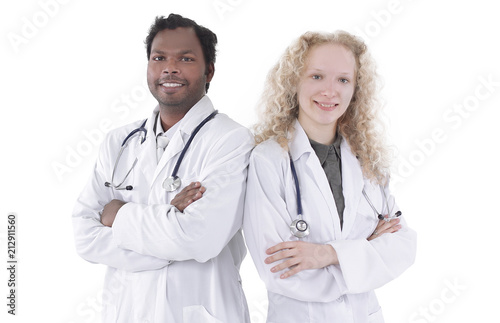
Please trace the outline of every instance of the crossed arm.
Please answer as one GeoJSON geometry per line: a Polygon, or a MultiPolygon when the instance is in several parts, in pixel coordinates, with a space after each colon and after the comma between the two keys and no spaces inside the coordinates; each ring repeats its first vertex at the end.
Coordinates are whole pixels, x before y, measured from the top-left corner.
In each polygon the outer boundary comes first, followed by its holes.
{"type": "MultiPolygon", "coordinates": [[[[206,190],[206,188],[202,186],[200,182],[192,182],[187,186],[180,192],[171,200],[170,204],[177,208],[181,212],[183,212],[185,208],[191,204],[195,201],[200,199],[203,195],[206,190]]],[[[100,219],[102,224],[108,227],[112,227],[115,219],[116,215],[121,207],[127,203],[118,199],[114,199],[104,206],[100,219]]]]}
{"type": "Polygon", "coordinates": [[[114,159],[116,143],[108,138],[103,144],[93,175],[77,201],[73,213],[73,224],[77,253],[86,260],[93,263],[99,263],[127,271],[134,271],[152,270],[164,267],[171,262],[192,259],[203,262],[217,255],[241,225],[242,208],[241,204],[245,187],[244,183],[249,153],[253,145],[250,135],[245,129],[235,128],[220,137],[210,148],[210,159],[199,173],[199,182],[192,183],[179,192],[168,204],[156,204],[132,202],[123,198],[113,200],[112,191],[102,185],[114,159]],[[231,196],[229,204],[212,203],[222,195],[231,196]],[[229,140],[226,138],[241,138],[241,140],[229,140]]]}
{"type": "MultiPolygon", "coordinates": [[[[268,264],[283,261],[270,269],[274,273],[287,269],[289,269],[281,274],[279,278],[284,279],[294,275],[304,270],[313,269],[320,269],[332,265],[339,265],[337,253],[331,245],[327,244],[318,244],[299,241],[286,241],[278,244],[266,250],[266,254],[270,256],[265,259],[265,263],[268,264]]],[[[379,237],[386,233],[393,233],[398,231],[401,227],[399,219],[394,219],[388,222],[384,220],[380,220],[375,230],[376,234],[372,234],[367,240],[369,241],[379,237]]]]}

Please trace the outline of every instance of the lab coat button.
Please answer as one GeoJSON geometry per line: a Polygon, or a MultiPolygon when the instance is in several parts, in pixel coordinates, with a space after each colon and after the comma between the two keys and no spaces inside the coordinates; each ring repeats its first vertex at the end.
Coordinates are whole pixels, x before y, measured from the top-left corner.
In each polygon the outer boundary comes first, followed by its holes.
{"type": "Polygon", "coordinates": [[[335,300],[340,303],[343,302],[344,298],[345,297],[341,296],[335,300]]]}

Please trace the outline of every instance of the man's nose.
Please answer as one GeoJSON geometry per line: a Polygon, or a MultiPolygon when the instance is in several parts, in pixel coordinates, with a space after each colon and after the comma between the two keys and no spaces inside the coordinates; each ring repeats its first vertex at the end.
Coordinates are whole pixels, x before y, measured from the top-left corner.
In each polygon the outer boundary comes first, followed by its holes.
{"type": "Polygon", "coordinates": [[[166,59],[165,62],[164,67],[162,71],[162,73],[171,74],[176,74],[180,72],[178,66],[177,62],[176,60],[171,58],[172,59],[166,59]]]}

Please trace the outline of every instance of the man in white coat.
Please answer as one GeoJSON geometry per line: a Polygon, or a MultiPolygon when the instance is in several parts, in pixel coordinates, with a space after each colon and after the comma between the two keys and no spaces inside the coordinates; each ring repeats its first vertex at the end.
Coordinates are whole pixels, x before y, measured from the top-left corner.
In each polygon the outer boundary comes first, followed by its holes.
{"type": "Polygon", "coordinates": [[[172,14],[168,18],[157,17],[146,40],[148,62],[147,77],[149,88],[158,103],[150,118],[117,129],[108,134],[103,144],[91,179],[79,197],[73,215],[76,248],[79,255],[90,262],[107,265],[103,297],[103,322],[249,322],[248,310],[239,275],[239,268],[246,251],[241,232],[243,204],[249,154],[253,146],[253,138],[248,130],[222,114],[217,114],[205,93],[214,74],[216,35],[209,30],[184,17],[172,14]],[[168,182],[172,174],[176,181],[168,182]]]}

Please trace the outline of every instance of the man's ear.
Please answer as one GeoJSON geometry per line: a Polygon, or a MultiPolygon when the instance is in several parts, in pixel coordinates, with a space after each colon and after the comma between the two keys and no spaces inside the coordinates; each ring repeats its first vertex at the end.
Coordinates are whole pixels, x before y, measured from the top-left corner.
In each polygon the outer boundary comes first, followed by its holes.
{"type": "Polygon", "coordinates": [[[207,80],[206,78],[206,83],[210,83],[214,75],[215,71],[215,67],[213,62],[207,66],[206,73],[207,80]]]}

